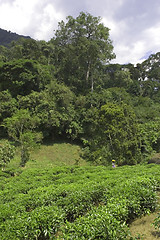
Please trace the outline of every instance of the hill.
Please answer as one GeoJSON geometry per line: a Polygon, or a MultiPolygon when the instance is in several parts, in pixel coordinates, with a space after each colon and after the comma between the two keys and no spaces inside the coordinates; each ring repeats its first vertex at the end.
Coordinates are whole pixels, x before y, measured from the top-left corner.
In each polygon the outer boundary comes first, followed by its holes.
{"type": "Polygon", "coordinates": [[[25,36],[14,33],[13,33],[10,31],[5,30],[0,28],[0,45],[6,46],[11,43],[11,42],[15,40],[15,41],[19,39],[20,38],[30,38],[29,36],[25,36]]]}

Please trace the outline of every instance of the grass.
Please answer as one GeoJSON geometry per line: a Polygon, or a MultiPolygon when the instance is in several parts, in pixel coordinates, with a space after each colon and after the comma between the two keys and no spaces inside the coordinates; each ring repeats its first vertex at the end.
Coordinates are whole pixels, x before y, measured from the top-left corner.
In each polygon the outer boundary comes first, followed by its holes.
{"type": "Polygon", "coordinates": [[[42,145],[41,148],[35,151],[31,154],[31,158],[32,160],[27,163],[26,167],[37,167],[37,165],[40,167],[44,167],[42,166],[48,167],[63,166],[74,165],[78,165],[82,166],[86,165],[86,161],[83,160],[80,156],[81,149],[78,145],[74,145],[69,143],[53,143],[55,144],[46,145],[42,145]]]}
{"type": "MultiPolygon", "coordinates": [[[[30,161],[27,162],[25,168],[47,168],[59,166],[70,166],[75,165],[84,166],[89,165],[87,162],[80,157],[81,149],[81,147],[77,145],[72,144],[63,142],[59,143],[53,143],[43,144],[37,149],[31,152],[30,161]]],[[[7,167],[8,168],[18,168],[20,163],[20,153],[18,149],[17,149],[15,157],[15,159],[11,161],[7,167]]]]}

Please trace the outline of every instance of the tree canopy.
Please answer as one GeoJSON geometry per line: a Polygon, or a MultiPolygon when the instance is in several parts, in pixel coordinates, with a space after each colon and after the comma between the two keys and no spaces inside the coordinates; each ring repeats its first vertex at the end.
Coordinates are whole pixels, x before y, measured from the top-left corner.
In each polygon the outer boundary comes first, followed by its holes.
{"type": "Polygon", "coordinates": [[[113,46],[111,41],[109,37],[109,29],[103,25],[100,17],[94,17],[88,13],[81,12],[79,16],[75,19],[71,16],[67,16],[67,22],[61,21],[58,26],[58,29],[55,33],[55,37],[51,41],[55,46],[55,66],[59,65],[58,66],[58,71],[57,76],[61,79],[65,79],[65,83],[77,92],[82,92],[86,89],[87,91],[92,90],[98,85],[97,80],[96,71],[98,71],[102,64],[105,64],[115,57],[113,50],[113,46]]]}
{"type": "Polygon", "coordinates": [[[58,23],[58,28],[50,41],[37,41],[33,39],[26,39],[22,38],[12,42],[8,47],[0,46],[0,138],[11,138],[19,143],[21,147],[21,153],[23,165],[29,158],[29,150],[34,144],[41,139],[41,134],[36,133],[42,133],[44,139],[51,139],[55,141],[58,139],[69,140],[81,144],[83,151],[83,156],[86,160],[90,160],[96,164],[111,164],[111,160],[115,158],[119,165],[128,164],[136,164],[151,156],[152,152],[160,152],[160,132],[159,128],[160,124],[160,118],[159,114],[160,110],[160,53],[153,54],[143,62],[135,66],[131,63],[123,65],[110,63],[115,57],[112,41],[111,41],[108,27],[104,26],[100,17],[95,17],[88,13],[81,12],[76,18],[69,16],[65,20],[58,23]]]}

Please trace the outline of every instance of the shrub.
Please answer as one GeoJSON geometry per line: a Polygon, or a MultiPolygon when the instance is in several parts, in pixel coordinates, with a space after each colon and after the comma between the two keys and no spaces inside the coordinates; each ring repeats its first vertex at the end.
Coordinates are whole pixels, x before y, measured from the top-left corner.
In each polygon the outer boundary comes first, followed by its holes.
{"type": "Polygon", "coordinates": [[[15,150],[14,146],[13,146],[9,143],[10,142],[6,140],[6,141],[0,144],[0,166],[2,169],[3,171],[4,169],[4,168],[11,160],[12,159],[14,158],[15,150]]]}
{"type": "Polygon", "coordinates": [[[155,217],[154,223],[153,223],[156,229],[160,230],[160,214],[159,212],[156,218],[155,217]]]}
{"type": "Polygon", "coordinates": [[[67,240],[74,239],[94,239],[121,240],[125,240],[128,235],[128,229],[125,225],[125,224],[115,218],[106,206],[100,206],[97,208],[93,208],[87,215],[77,219],[74,223],[69,223],[68,221],[62,230],[63,234],[63,239],[69,239],[67,240]]]}
{"type": "Polygon", "coordinates": [[[41,239],[45,240],[46,239],[53,239],[53,237],[58,231],[60,227],[64,222],[65,215],[63,210],[55,206],[47,206],[43,207],[44,206],[41,207],[36,209],[30,212],[26,212],[17,216],[13,216],[12,219],[5,222],[0,227],[0,239],[3,240],[10,239],[10,240],[14,239],[19,240],[30,239],[34,240],[41,239]]]}

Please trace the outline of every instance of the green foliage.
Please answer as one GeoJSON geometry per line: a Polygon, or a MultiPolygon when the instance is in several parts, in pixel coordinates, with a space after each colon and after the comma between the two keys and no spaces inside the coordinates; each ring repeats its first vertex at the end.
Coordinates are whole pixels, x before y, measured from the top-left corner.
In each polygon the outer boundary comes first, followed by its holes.
{"type": "Polygon", "coordinates": [[[39,90],[44,89],[44,86],[50,82],[52,78],[51,71],[49,67],[48,66],[44,66],[40,64],[35,61],[26,59],[19,59],[21,60],[16,60],[7,62],[0,65],[0,76],[1,80],[0,89],[1,91],[8,90],[9,90],[12,96],[15,97],[20,94],[23,95],[28,95],[32,90],[37,91],[41,91],[39,90]]]}
{"type": "Polygon", "coordinates": [[[0,121],[2,122],[5,118],[9,117],[16,111],[17,107],[17,103],[16,99],[12,98],[12,97],[8,90],[4,91],[1,91],[0,94],[0,121]]]}
{"type": "Polygon", "coordinates": [[[11,116],[17,109],[17,104],[18,106],[16,99],[12,98],[12,97],[8,90],[4,91],[1,91],[0,94],[0,136],[2,137],[6,137],[6,133],[4,129],[1,124],[2,124],[5,118],[10,117],[11,117],[11,116]]]}
{"type": "Polygon", "coordinates": [[[126,163],[131,164],[135,164],[140,161],[139,137],[138,134],[138,127],[134,113],[130,107],[126,104],[122,103],[119,105],[112,103],[108,103],[102,106],[100,111],[97,111],[97,115],[91,129],[93,138],[92,140],[88,141],[88,144],[90,152],[90,160],[95,161],[99,164],[106,164],[111,163],[111,159],[116,159],[117,165],[122,165],[126,163]]]}
{"type": "Polygon", "coordinates": [[[8,48],[1,45],[0,46],[0,62],[5,62],[7,60],[8,52],[8,48]]]}
{"type": "Polygon", "coordinates": [[[22,110],[18,110],[12,117],[8,118],[6,118],[4,122],[5,126],[8,130],[9,136],[13,138],[15,141],[19,141],[19,142],[23,141],[23,133],[26,133],[26,131],[31,130],[35,128],[36,128],[36,124],[38,123],[38,118],[33,116],[31,117],[29,112],[30,111],[21,109],[22,110]]]}
{"type": "MultiPolygon", "coordinates": [[[[28,38],[22,38],[17,41],[12,42],[8,47],[0,46],[0,136],[6,138],[7,134],[2,124],[6,119],[11,118],[20,110],[27,110],[30,116],[37,119],[36,128],[30,129],[24,129],[22,140],[24,144],[21,155],[25,163],[29,157],[29,148],[39,137],[34,134],[29,134],[35,129],[42,132],[45,138],[50,138],[55,140],[68,138],[73,141],[78,141],[83,144],[85,148],[85,155],[89,161],[90,159],[99,164],[107,164],[114,157],[119,165],[126,164],[135,164],[141,161],[141,157],[149,157],[153,151],[159,151],[159,117],[160,73],[159,69],[160,63],[160,53],[153,54],[147,60],[135,66],[131,64],[119,65],[121,64],[109,64],[109,61],[115,57],[113,50],[113,46],[109,36],[109,30],[102,22],[100,17],[95,17],[88,13],[81,12],[78,17],[67,16],[66,22],[62,21],[58,23],[58,28],[55,32],[55,36],[48,42],[42,41],[38,41],[28,38]]],[[[10,130],[16,139],[20,142],[20,134],[13,133],[14,129],[10,130]]]]}
{"type": "Polygon", "coordinates": [[[39,133],[33,132],[33,128],[34,130],[37,126],[39,121],[38,117],[34,116],[31,116],[28,110],[26,110],[20,109],[22,110],[18,110],[12,117],[8,118],[5,119],[4,124],[5,128],[7,128],[8,133],[11,138],[12,136],[12,139],[20,144],[21,148],[21,165],[24,166],[25,164],[29,159],[29,150],[35,146],[36,144],[36,142],[40,142],[42,138],[42,135],[39,133]]]}
{"type": "Polygon", "coordinates": [[[154,223],[153,223],[156,229],[160,230],[160,214],[159,212],[156,218],[155,217],[154,223]]]}
{"type": "Polygon", "coordinates": [[[67,223],[63,231],[64,231],[63,236],[64,239],[110,239],[108,240],[117,239],[125,239],[128,235],[128,230],[126,226],[115,218],[114,217],[110,212],[108,208],[101,206],[100,207],[92,209],[87,215],[76,220],[73,224],[71,223],[67,223]]]}
{"type": "Polygon", "coordinates": [[[0,226],[1,232],[2,230],[1,239],[7,239],[5,238],[12,239],[51,239],[54,237],[58,230],[60,226],[64,221],[64,217],[65,215],[63,211],[59,208],[51,206],[44,206],[46,207],[37,208],[31,212],[27,212],[22,215],[17,215],[19,216],[14,217],[10,220],[6,221],[5,223],[0,226]]]}
{"type": "Polygon", "coordinates": [[[131,85],[132,85],[133,81],[131,76],[130,69],[125,66],[118,64],[111,64],[104,66],[103,70],[104,74],[103,76],[104,80],[104,84],[106,88],[111,88],[115,87],[126,88],[124,89],[129,90],[131,85]]]}
{"type": "Polygon", "coordinates": [[[18,96],[18,101],[21,108],[28,108],[32,114],[38,116],[40,122],[39,127],[44,134],[44,136],[49,136],[55,139],[59,135],[63,135],[63,138],[67,138],[74,139],[78,138],[79,134],[81,133],[82,129],[81,123],[79,121],[79,116],[75,109],[74,102],[76,98],[74,94],[68,87],[63,84],[57,83],[57,81],[51,81],[51,83],[47,86],[45,90],[38,93],[33,91],[30,95],[24,96],[18,96]]]}
{"type": "Polygon", "coordinates": [[[9,143],[10,142],[6,140],[5,142],[0,143],[0,166],[2,169],[3,171],[4,169],[4,167],[14,158],[15,150],[14,146],[13,146],[9,143]]]}
{"type": "Polygon", "coordinates": [[[156,197],[156,188],[160,182],[159,166],[147,166],[139,165],[130,167],[120,167],[113,170],[105,167],[64,167],[40,169],[27,169],[17,176],[8,179],[1,176],[0,187],[1,202],[0,205],[0,239],[54,239],[129,239],[130,234],[126,223],[136,217],[154,210],[157,204],[156,197]]]}
{"type": "Polygon", "coordinates": [[[79,93],[83,93],[87,92],[91,89],[93,92],[93,88],[97,85],[96,81],[97,79],[96,75],[96,71],[99,73],[100,66],[115,57],[112,52],[113,48],[110,38],[109,40],[109,29],[102,24],[100,17],[94,17],[88,13],[81,12],[79,16],[75,19],[71,16],[67,16],[67,24],[62,21],[59,23],[59,27],[55,34],[55,38],[51,40],[55,47],[55,66],[58,65],[58,69],[57,78],[65,82],[74,92],[79,93]]]}
{"type": "Polygon", "coordinates": [[[53,62],[54,51],[54,47],[53,44],[45,42],[46,41],[37,41],[33,39],[26,39],[22,38],[17,41],[12,42],[8,51],[8,55],[7,60],[10,61],[16,59],[24,59],[35,60],[42,64],[47,65],[52,64],[53,62]]]}
{"type": "Polygon", "coordinates": [[[160,130],[159,132],[160,126],[160,119],[158,118],[157,118],[153,121],[149,121],[143,124],[139,124],[140,133],[141,139],[141,147],[144,155],[150,155],[155,149],[158,153],[160,149],[160,147],[159,149],[160,137],[160,130]]]}

